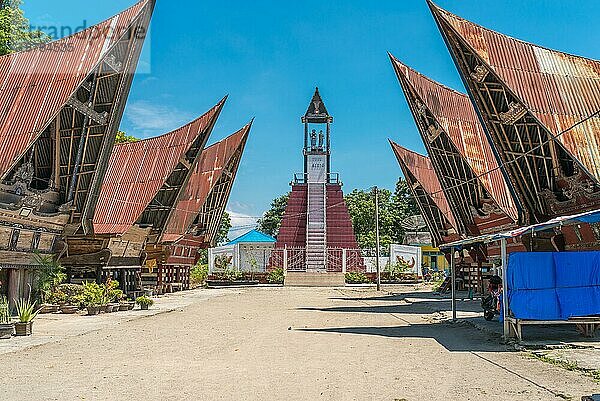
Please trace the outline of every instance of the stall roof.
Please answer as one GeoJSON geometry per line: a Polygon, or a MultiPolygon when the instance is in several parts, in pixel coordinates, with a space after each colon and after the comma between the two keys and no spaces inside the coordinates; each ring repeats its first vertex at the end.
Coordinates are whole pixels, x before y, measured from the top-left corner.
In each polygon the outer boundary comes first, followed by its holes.
{"type": "Polygon", "coordinates": [[[240,236],[228,243],[227,245],[232,245],[240,243],[275,243],[276,241],[274,238],[257,230],[252,230],[247,233],[240,236]]]}
{"type": "Polygon", "coordinates": [[[600,209],[590,211],[568,216],[560,216],[547,221],[546,222],[518,228],[513,230],[501,233],[483,235],[475,237],[472,237],[440,245],[439,249],[460,248],[466,245],[478,243],[488,243],[504,239],[519,237],[525,234],[549,229],[567,224],[579,223],[585,223],[589,224],[593,223],[600,222],[600,209]]]}

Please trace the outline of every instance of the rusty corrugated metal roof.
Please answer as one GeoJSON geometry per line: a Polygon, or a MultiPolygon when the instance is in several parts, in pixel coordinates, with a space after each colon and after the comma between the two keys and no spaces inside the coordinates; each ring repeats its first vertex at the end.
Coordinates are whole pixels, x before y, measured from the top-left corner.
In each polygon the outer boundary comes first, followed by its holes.
{"type": "MultiPolygon", "coordinates": [[[[234,154],[238,151],[243,152],[252,123],[251,122],[233,134],[203,150],[200,160],[197,164],[179,201],[176,208],[169,221],[166,232],[163,236],[163,242],[173,242],[186,233],[205,202],[214,186],[219,180],[234,154]]],[[[229,173],[235,174],[235,171],[229,173]]]]}
{"type": "Polygon", "coordinates": [[[423,75],[404,64],[390,54],[391,59],[398,78],[409,84],[432,113],[474,172],[490,195],[507,215],[516,221],[518,217],[518,211],[501,171],[498,167],[498,163],[481,124],[470,100],[467,95],[447,87],[423,75]]]}
{"type": "Polygon", "coordinates": [[[154,0],[142,0],[127,10],[107,20],[78,33],[53,42],[47,48],[64,50],[58,51],[29,50],[0,57],[0,176],[4,177],[35,141],[86,78],[95,68],[103,56],[127,33],[127,29],[148,12],[152,11],[154,0]]]}
{"type": "MultiPolygon", "coordinates": [[[[446,197],[443,191],[439,180],[434,170],[429,157],[421,155],[413,151],[407,149],[391,141],[390,142],[393,150],[399,162],[403,163],[419,182],[423,189],[427,192],[443,215],[444,215],[452,226],[455,230],[457,226],[454,216],[451,211],[446,197]]],[[[417,199],[418,203],[421,200],[417,199]]]]}
{"type": "Polygon", "coordinates": [[[110,158],[106,175],[102,186],[94,219],[94,232],[98,234],[122,234],[132,227],[148,205],[152,200],[195,141],[201,135],[208,137],[224,104],[225,98],[209,111],[197,119],[176,130],[161,136],[131,143],[116,145],[110,158]]]}
{"type": "MultiPolygon", "coordinates": [[[[517,96],[541,123],[545,125],[552,134],[557,135],[600,110],[600,62],[594,60],[549,49],[501,34],[464,19],[438,7],[430,2],[430,6],[435,17],[444,21],[489,65],[498,76],[517,96]]],[[[595,116],[560,136],[560,140],[568,151],[578,159],[594,176],[600,180],[600,116],[595,116]]]]}

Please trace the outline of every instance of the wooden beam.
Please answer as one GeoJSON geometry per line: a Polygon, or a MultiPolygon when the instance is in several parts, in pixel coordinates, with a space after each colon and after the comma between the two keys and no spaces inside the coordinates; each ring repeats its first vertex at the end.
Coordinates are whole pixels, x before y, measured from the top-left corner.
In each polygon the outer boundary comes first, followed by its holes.
{"type": "Polygon", "coordinates": [[[61,156],[60,152],[61,136],[60,132],[61,118],[61,112],[59,112],[55,121],[54,138],[54,184],[56,189],[59,190],[60,188],[60,156],[61,156]]]}

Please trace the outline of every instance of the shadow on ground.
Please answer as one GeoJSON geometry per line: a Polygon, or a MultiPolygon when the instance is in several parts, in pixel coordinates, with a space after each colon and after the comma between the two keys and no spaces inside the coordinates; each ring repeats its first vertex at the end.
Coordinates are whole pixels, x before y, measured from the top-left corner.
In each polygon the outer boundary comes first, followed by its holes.
{"type": "MultiPolygon", "coordinates": [[[[332,297],[331,300],[356,301],[367,304],[356,306],[346,306],[323,308],[298,308],[302,310],[312,310],[324,312],[355,313],[421,314],[425,314],[445,311],[447,317],[451,307],[451,301],[448,294],[442,295],[430,292],[417,292],[392,294],[380,296],[360,297],[332,297]],[[390,303],[382,305],[368,305],[369,302],[390,303]]],[[[524,326],[523,331],[524,340],[521,344],[529,348],[539,348],[563,345],[598,346],[599,340],[598,336],[590,338],[582,336],[577,330],[575,325],[536,325],[534,326],[524,326]]],[[[457,297],[457,310],[459,321],[467,323],[477,329],[495,337],[498,342],[503,334],[503,327],[496,317],[493,321],[484,321],[479,299],[468,300],[466,293],[458,292],[457,297]]]]}
{"type": "Polygon", "coordinates": [[[347,327],[319,328],[300,328],[295,330],[307,332],[348,334],[361,335],[380,336],[392,338],[421,339],[432,339],[436,341],[446,349],[451,352],[468,352],[472,351],[489,352],[503,352],[510,351],[509,348],[499,343],[496,339],[486,336],[482,333],[473,330],[473,328],[459,325],[443,324],[436,323],[434,324],[418,324],[399,326],[393,326],[377,327],[369,326],[347,327]]]}

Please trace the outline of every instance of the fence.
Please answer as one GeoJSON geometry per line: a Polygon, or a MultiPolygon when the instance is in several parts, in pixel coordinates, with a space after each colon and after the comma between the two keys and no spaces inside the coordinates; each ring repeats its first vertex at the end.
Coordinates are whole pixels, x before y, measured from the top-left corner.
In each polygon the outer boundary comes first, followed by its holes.
{"type": "MultiPolygon", "coordinates": [[[[323,268],[328,272],[337,272],[368,271],[363,255],[363,250],[357,249],[335,248],[327,248],[326,266],[323,268]]],[[[279,248],[271,250],[271,256],[269,262],[269,267],[272,268],[280,267],[289,272],[306,272],[305,247],[289,247],[287,248],[279,248]]]]}

